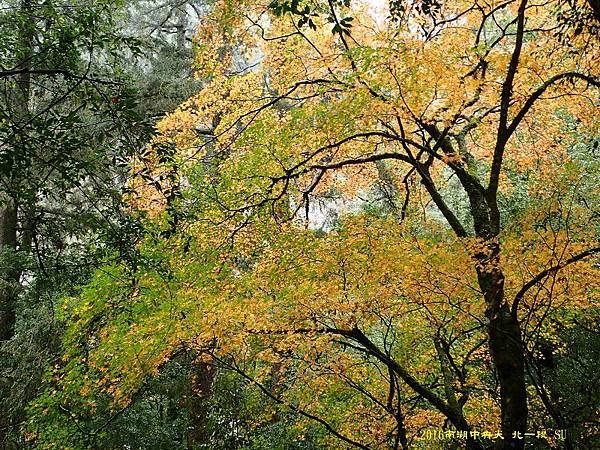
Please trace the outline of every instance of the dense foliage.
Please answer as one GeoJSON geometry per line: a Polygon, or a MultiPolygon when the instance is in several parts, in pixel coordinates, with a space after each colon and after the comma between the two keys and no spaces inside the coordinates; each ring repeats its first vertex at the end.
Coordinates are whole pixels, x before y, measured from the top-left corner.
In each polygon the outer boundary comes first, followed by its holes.
{"type": "Polygon", "coordinates": [[[140,1],[128,6],[115,2],[72,2],[73,10],[51,2],[22,1],[5,12],[6,40],[1,42],[7,96],[2,129],[2,284],[2,361],[0,435],[6,448],[409,449],[583,449],[600,447],[600,409],[599,221],[598,20],[594,2],[465,0],[408,2],[223,0],[212,3],[140,1]],[[187,33],[194,13],[200,22],[193,38],[187,33]]]}

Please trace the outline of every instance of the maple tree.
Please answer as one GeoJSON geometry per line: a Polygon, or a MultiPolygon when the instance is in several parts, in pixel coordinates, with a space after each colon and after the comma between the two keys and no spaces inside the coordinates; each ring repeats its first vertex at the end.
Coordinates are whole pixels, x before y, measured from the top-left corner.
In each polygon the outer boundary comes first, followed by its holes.
{"type": "Polygon", "coordinates": [[[554,428],[569,429],[571,423],[545,377],[545,365],[569,350],[561,345],[560,330],[575,323],[593,323],[598,318],[598,197],[593,185],[599,169],[576,151],[597,146],[598,124],[597,36],[585,30],[564,30],[554,0],[539,4],[525,0],[497,2],[461,1],[416,4],[388,20],[386,8],[368,2],[320,2],[220,1],[202,22],[196,41],[196,67],[204,88],[157,124],[157,134],[144,157],[133,162],[135,177],[128,194],[132,212],[147,221],[147,232],[137,265],[108,264],[80,296],[65,301],[65,356],[53,375],[58,388],[31,406],[37,423],[73,419],[49,410],[51,406],[68,404],[70,414],[93,414],[101,398],[118,408],[128,407],[136,391],[181,351],[194,352],[198,368],[216,367],[236,374],[273,402],[255,420],[275,420],[281,408],[293,411],[298,440],[313,422],[325,431],[318,438],[327,448],[434,448],[463,443],[468,448],[523,449],[527,442],[572,448],[598,431],[592,424],[575,436],[568,430],[564,441],[537,433],[551,420],[554,428]],[[333,209],[340,217],[334,224],[315,230],[315,217],[333,209]],[[442,428],[449,440],[441,442],[423,440],[423,429],[442,428]]]}

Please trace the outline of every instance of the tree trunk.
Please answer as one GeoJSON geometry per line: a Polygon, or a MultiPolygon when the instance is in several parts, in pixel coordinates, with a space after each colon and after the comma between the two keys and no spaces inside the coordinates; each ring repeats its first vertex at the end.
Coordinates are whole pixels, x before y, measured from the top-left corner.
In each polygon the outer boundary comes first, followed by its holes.
{"type": "Polygon", "coordinates": [[[478,274],[479,284],[483,292],[487,307],[486,314],[489,321],[488,328],[489,346],[493,363],[495,367],[500,387],[501,413],[501,430],[503,438],[496,443],[496,448],[504,450],[513,449],[521,450],[525,448],[525,434],[527,426],[527,399],[525,377],[524,350],[520,327],[517,318],[512,315],[504,294],[504,277],[499,262],[500,246],[496,243],[487,245],[487,256],[479,256],[478,274]]]}
{"type": "Polygon", "coordinates": [[[490,349],[497,373],[500,385],[501,409],[501,425],[504,442],[496,447],[503,449],[524,449],[524,436],[527,424],[527,401],[524,371],[524,360],[522,339],[518,321],[511,315],[507,304],[503,303],[491,319],[488,330],[490,349]]]}
{"type": "Polygon", "coordinates": [[[191,391],[188,398],[188,406],[190,425],[187,437],[189,449],[204,448],[209,448],[211,430],[207,425],[209,409],[207,401],[211,397],[213,390],[213,384],[215,376],[215,365],[203,362],[195,364],[195,370],[191,378],[190,382],[191,391]]]}
{"type": "Polygon", "coordinates": [[[2,270],[0,278],[0,342],[8,340],[11,338],[14,332],[15,314],[15,305],[17,289],[16,286],[19,280],[19,270],[15,267],[11,257],[16,252],[17,240],[17,207],[15,201],[3,193],[0,206],[0,253],[2,253],[2,270]]]}
{"type": "MultiPolygon", "coordinates": [[[[15,87],[11,89],[7,96],[8,103],[11,107],[11,113],[14,120],[20,127],[29,119],[29,105],[31,82],[30,75],[27,71],[31,66],[32,44],[33,36],[30,24],[24,19],[32,17],[32,7],[31,0],[23,0],[20,5],[20,11],[23,16],[24,24],[20,26],[19,33],[18,57],[20,62],[17,67],[26,71],[17,75],[15,87]]],[[[0,274],[0,342],[11,338],[14,330],[15,314],[16,286],[19,282],[20,272],[10,261],[7,267],[2,267],[0,274]]],[[[18,208],[16,199],[8,192],[0,193],[0,251],[6,256],[13,254],[17,248],[17,232],[18,208]]],[[[13,174],[9,171],[6,175],[7,179],[2,182],[7,187],[14,183],[13,174]]],[[[11,151],[16,154],[21,150],[13,145],[11,151]]],[[[25,142],[17,136],[16,142],[25,142]]]]}
{"type": "MultiPolygon", "coordinates": [[[[17,208],[15,202],[5,194],[0,194],[0,262],[3,266],[0,275],[0,345],[11,338],[14,334],[15,316],[15,304],[17,296],[17,289],[19,273],[11,257],[15,253],[17,240],[17,208]]],[[[5,449],[13,448],[9,440],[12,423],[11,415],[6,409],[8,405],[3,400],[0,404],[0,448],[5,449]]],[[[10,388],[8,381],[0,377],[0,396],[7,394],[10,388]]]]}

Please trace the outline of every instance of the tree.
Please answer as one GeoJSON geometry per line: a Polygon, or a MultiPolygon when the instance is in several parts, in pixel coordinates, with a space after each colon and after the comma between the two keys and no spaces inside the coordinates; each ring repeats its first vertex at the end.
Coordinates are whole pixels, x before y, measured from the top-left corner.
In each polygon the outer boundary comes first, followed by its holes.
{"type": "MultiPolygon", "coordinates": [[[[107,267],[82,294],[64,305],[72,325],[66,337],[65,367],[57,369],[60,400],[44,396],[33,409],[39,412],[59,402],[73,402],[85,416],[85,398],[113,398],[116,405],[130,405],[131,396],[178,351],[193,349],[199,359],[253,383],[267,398],[296,414],[299,429],[314,421],[325,431],[322,443],[361,448],[406,448],[419,445],[419,428],[437,425],[458,446],[460,436],[469,448],[523,449],[527,439],[545,446],[557,445],[552,436],[525,437],[547,412],[557,428],[568,427],[559,403],[547,395],[547,382],[531,370],[558,351],[555,325],[575,317],[586,322],[597,316],[597,265],[593,262],[598,252],[597,195],[581,188],[590,168],[578,163],[570,149],[597,136],[597,56],[588,33],[581,31],[566,43],[554,32],[562,25],[552,2],[540,5],[523,0],[492,4],[470,1],[439,4],[433,17],[425,7],[393,23],[367,5],[333,1],[303,3],[219,2],[200,28],[196,50],[200,77],[209,80],[200,92],[157,125],[158,134],[145,158],[136,162],[130,201],[147,220],[149,236],[138,248],[148,263],[131,271],[124,263],[107,267]],[[310,229],[320,205],[335,206],[344,218],[330,230],[310,229]],[[512,204],[523,190],[531,198],[512,204]]],[[[577,437],[570,428],[563,445],[571,449],[577,437]]]]}
{"type": "Polygon", "coordinates": [[[135,51],[135,42],[113,32],[113,10],[119,2],[70,3],[25,0],[1,3],[0,26],[2,30],[0,72],[3,93],[0,99],[0,213],[1,230],[0,315],[0,342],[2,354],[0,377],[0,441],[3,448],[21,447],[24,443],[15,432],[23,420],[23,408],[35,393],[45,364],[55,356],[58,335],[48,304],[71,289],[74,284],[86,282],[86,275],[92,268],[86,258],[99,249],[92,250],[95,237],[114,228],[119,219],[116,212],[107,220],[107,211],[119,202],[120,192],[113,180],[125,174],[123,162],[134,146],[134,135],[119,136],[120,131],[134,122],[129,95],[124,83],[107,70],[108,66],[102,59],[114,61],[115,52],[126,48],[135,51]],[[112,167],[120,159],[121,169],[112,167]]]}
{"type": "MultiPolygon", "coordinates": [[[[20,431],[28,402],[39,393],[46,369],[57,362],[62,329],[54,313],[57,300],[66,295],[73,295],[98,265],[106,262],[107,256],[135,260],[134,244],[141,229],[127,216],[122,197],[128,175],[127,159],[144,148],[156,119],[188,97],[199,83],[191,77],[191,36],[197,16],[185,11],[203,4],[195,1],[170,3],[102,1],[98,2],[8,1],[0,4],[1,49],[0,76],[3,92],[0,98],[0,204],[2,208],[0,282],[0,446],[23,448],[31,443],[20,431]],[[172,12],[176,11],[177,39],[171,39],[172,12]]],[[[154,412],[143,407],[133,413],[139,422],[152,423],[154,412]]],[[[127,430],[130,435],[148,431],[140,425],[127,430]]],[[[164,395],[159,388],[147,395],[164,395]]]]}
{"type": "MultiPolygon", "coordinates": [[[[0,447],[24,447],[28,443],[19,432],[27,403],[38,393],[44,372],[57,358],[61,331],[53,313],[57,298],[76,292],[78,285],[87,283],[91,272],[115,249],[122,258],[133,258],[132,247],[139,230],[125,213],[122,197],[128,173],[126,160],[145,146],[152,130],[154,115],[162,113],[159,104],[150,109],[141,92],[147,79],[159,79],[152,71],[158,66],[142,53],[163,50],[162,31],[156,33],[156,42],[145,42],[145,30],[130,30],[124,26],[127,10],[121,1],[67,2],[25,0],[0,2],[0,83],[3,87],[0,102],[0,349],[0,447]]],[[[190,65],[191,56],[182,54],[161,61],[163,77],[169,62],[190,65]]],[[[185,83],[179,82],[181,93],[164,102],[162,108],[172,108],[189,94],[182,91],[185,83]]],[[[139,22],[135,6],[129,3],[132,15],[139,22]]]]}

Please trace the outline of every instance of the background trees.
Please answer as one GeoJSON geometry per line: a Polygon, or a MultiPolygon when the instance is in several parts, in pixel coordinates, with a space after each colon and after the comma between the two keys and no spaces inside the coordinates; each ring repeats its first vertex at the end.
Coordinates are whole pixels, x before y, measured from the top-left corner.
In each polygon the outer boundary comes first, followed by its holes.
{"type": "MultiPolygon", "coordinates": [[[[148,40],[150,21],[142,25],[140,18],[150,7],[141,2],[125,4],[119,1],[67,2],[25,0],[0,2],[0,81],[2,88],[0,99],[0,347],[0,448],[23,448],[29,444],[21,432],[27,403],[39,393],[44,372],[56,361],[61,335],[55,316],[56,301],[65,295],[73,294],[79,285],[87,282],[91,273],[111,255],[131,260],[134,243],[139,234],[136,224],[126,214],[122,196],[128,174],[128,160],[142,149],[149,138],[156,116],[173,107],[187,96],[186,86],[195,85],[187,74],[166,69],[169,65],[190,67],[190,42],[178,43],[179,54],[168,54],[165,49],[176,44],[167,38],[162,29],[154,32],[155,41],[148,40]],[[162,78],[177,84],[179,92],[161,93],[161,103],[150,104],[146,98],[162,78]],[[160,66],[149,55],[153,52],[163,52],[160,66]],[[139,28],[127,26],[128,20],[134,22],[139,28]]],[[[153,6],[157,14],[170,11],[171,5],[153,6]]],[[[194,30],[191,20],[185,31],[189,37],[194,30]]]]}

